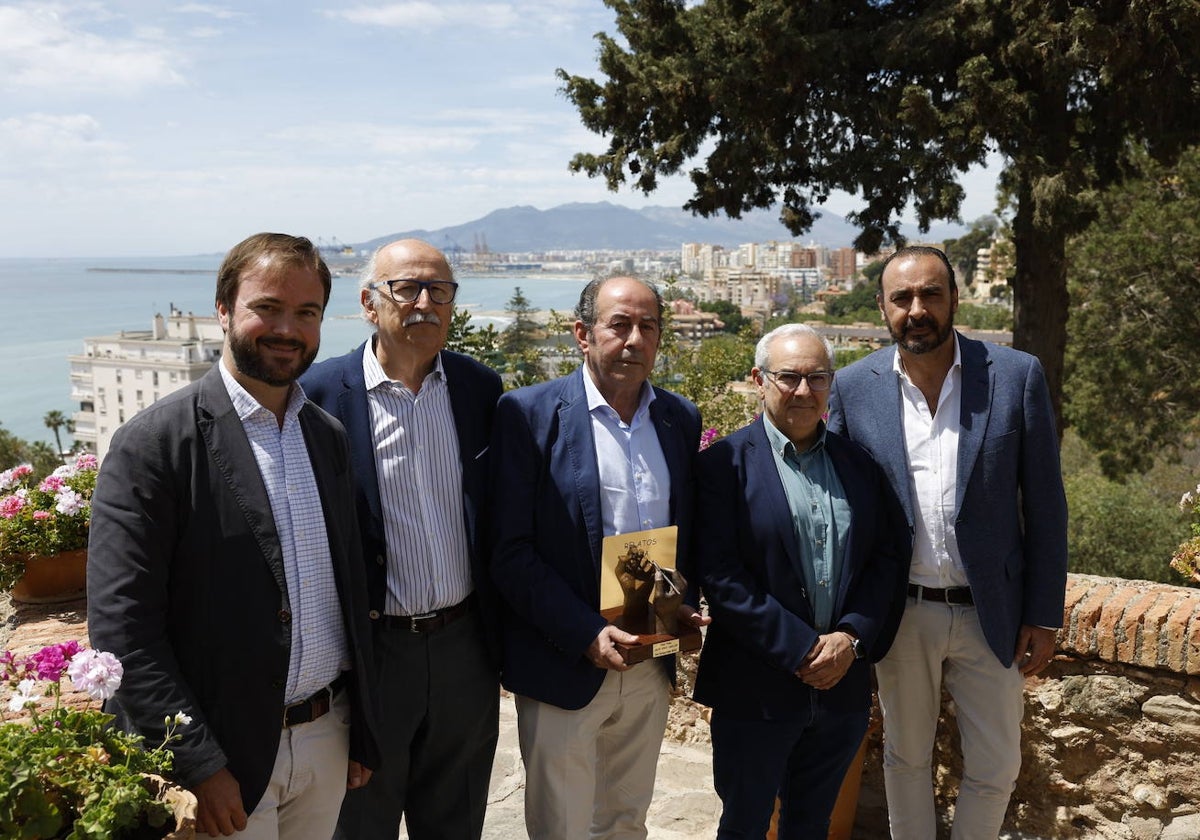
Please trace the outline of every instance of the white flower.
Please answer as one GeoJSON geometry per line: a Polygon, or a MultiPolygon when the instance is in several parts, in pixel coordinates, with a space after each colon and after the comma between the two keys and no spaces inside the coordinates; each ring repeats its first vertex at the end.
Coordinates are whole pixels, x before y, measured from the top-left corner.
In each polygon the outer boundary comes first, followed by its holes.
{"type": "Polygon", "coordinates": [[[64,478],[72,477],[77,474],[78,470],[74,465],[69,464],[57,467],[52,473],[53,476],[64,478]]]}
{"type": "MultiPolygon", "coordinates": [[[[1193,491],[1188,491],[1183,494],[1179,502],[1179,507],[1181,511],[1187,512],[1192,507],[1195,497],[1193,491]]],[[[1195,492],[1196,494],[1200,494],[1200,486],[1198,486],[1195,492]]]]}
{"type": "Polygon", "coordinates": [[[55,509],[60,513],[68,516],[78,514],[86,505],[86,501],[81,494],[69,488],[62,488],[56,495],[56,502],[55,509]]]}
{"type": "Polygon", "coordinates": [[[179,710],[173,718],[174,725],[190,725],[193,720],[191,716],[179,710]]]}
{"type": "Polygon", "coordinates": [[[12,698],[9,701],[8,709],[12,712],[20,712],[29,704],[36,704],[37,700],[36,687],[37,681],[32,679],[20,680],[12,698]]]}
{"type": "Polygon", "coordinates": [[[110,653],[86,649],[76,654],[71,660],[67,668],[67,672],[74,685],[96,699],[105,700],[111,698],[119,686],[123,675],[123,667],[117,657],[110,653]]]}

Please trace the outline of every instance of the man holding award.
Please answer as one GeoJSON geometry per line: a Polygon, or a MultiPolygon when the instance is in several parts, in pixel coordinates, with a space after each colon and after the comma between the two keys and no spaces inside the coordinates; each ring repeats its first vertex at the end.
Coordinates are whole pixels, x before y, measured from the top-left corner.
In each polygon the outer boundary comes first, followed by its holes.
{"type": "Polygon", "coordinates": [[[677,610],[681,630],[708,623],[695,609],[695,575],[686,571],[691,522],[691,471],[700,436],[700,414],[689,401],[648,384],[661,334],[663,302],[655,287],[632,277],[616,277],[589,282],[581,294],[573,330],[585,363],[569,376],[506,393],[496,407],[492,447],[495,549],[491,574],[505,602],[503,684],[516,695],[519,741],[526,772],[525,819],[530,838],[643,838],[674,673],[674,657],[666,654],[631,666],[643,636],[619,628],[623,595],[634,611],[668,603],[680,569],[694,587],[677,610]],[[603,608],[602,576],[619,586],[615,612],[603,608]]]}
{"type": "Polygon", "coordinates": [[[823,419],[833,378],[833,348],[810,327],[791,323],[766,334],[757,345],[753,375],[765,413],[754,422],[704,450],[697,461],[696,560],[713,619],[700,660],[694,698],[711,707],[714,786],[723,803],[717,838],[765,836],[777,794],[781,802],[779,838],[825,839],[840,784],[867,728],[870,699],[869,662],[878,660],[889,648],[903,609],[908,563],[907,530],[884,473],[861,447],[826,430],[823,419]]]}

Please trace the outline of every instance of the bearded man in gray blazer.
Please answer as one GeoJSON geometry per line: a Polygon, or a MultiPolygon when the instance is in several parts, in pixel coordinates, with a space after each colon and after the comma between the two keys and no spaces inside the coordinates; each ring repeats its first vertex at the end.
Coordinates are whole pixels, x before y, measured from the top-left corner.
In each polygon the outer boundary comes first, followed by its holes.
{"type": "Polygon", "coordinates": [[[952,840],[997,838],[1019,770],[1024,677],[1039,673],[1052,657],[1063,613],[1067,562],[1066,510],[1052,406],[1042,367],[1035,356],[967,338],[952,329],[959,298],[953,269],[940,249],[916,246],[901,249],[886,260],[876,301],[895,343],[838,373],[831,394],[829,428],[862,444],[885,470],[905,511],[914,542],[906,608],[892,649],[876,667],[885,728],[884,771],[892,838],[926,840],[937,835],[930,765],[943,684],[955,701],[963,752],[963,777],[955,809],[952,840]]]}

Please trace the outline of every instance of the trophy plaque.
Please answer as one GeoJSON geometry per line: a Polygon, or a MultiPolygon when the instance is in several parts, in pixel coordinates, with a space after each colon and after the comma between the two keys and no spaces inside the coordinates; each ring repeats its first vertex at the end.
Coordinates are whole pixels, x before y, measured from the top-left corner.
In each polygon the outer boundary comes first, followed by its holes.
{"type": "Polygon", "coordinates": [[[625,663],[632,665],[650,658],[700,649],[702,641],[701,631],[677,620],[677,609],[683,602],[687,582],[676,568],[677,526],[625,533],[604,538],[602,546],[601,615],[622,630],[640,637],[636,645],[618,645],[625,663]]]}

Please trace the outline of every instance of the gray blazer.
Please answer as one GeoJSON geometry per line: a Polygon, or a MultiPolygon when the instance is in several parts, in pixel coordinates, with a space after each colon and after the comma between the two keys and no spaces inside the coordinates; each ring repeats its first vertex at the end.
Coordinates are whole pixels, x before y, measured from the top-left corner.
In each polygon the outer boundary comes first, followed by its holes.
{"type": "MultiPolygon", "coordinates": [[[[962,365],[962,389],[955,526],[959,548],[985,637],[1002,665],[1012,665],[1020,624],[1058,628],[1062,623],[1067,565],[1067,514],[1052,407],[1041,364],[1034,355],[958,336],[962,365]]],[[[911,535],[914,517],[902,423],[899,379],[893,368],[896,347],[881,349],[836,374],[829,406],[829,428],[862,444],[883,467],[905,511],[911,535]]]]}
{"type": "MultiPolygon", "coordinates": [[[[93,502],[88,565],[88,628],[92,646],[119,656],[125,675],[116,696],[105,705],[122,728],[144,735],[149,746],[162,742],[164,717],[183,711],[194,718],[172,745],[175,778],[189,788],[226,765],[239,783],[246,812],[256,807],[269,780],[280,737],[292,631],[280,544],[267,493],[241,422],[233,407],[216,365],[204,378],[142,410],[118,430],[100,471],[93,502]]],[[[300,420],[320,494],[353,669],[348,687],[352,706],[350,757],[372,768],[380,766],[369,685],[371,664],[364,574],[356,525],[348,446],[342,426],[311,402],[301,410],[300,420]]]]}

